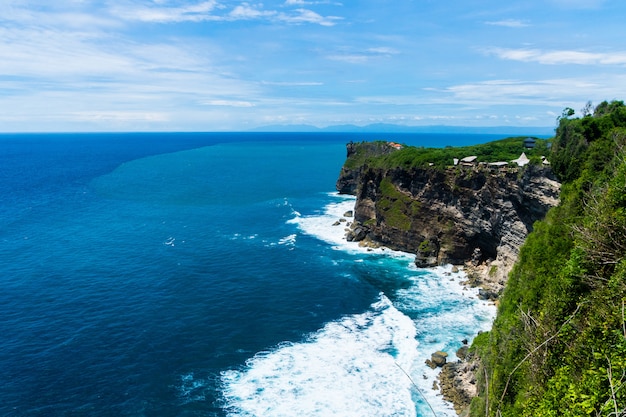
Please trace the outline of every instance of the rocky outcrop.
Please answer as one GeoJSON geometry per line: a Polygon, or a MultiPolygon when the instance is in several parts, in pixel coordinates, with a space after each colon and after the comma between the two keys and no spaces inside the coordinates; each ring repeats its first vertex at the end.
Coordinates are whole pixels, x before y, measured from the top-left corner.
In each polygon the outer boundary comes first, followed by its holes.
{"type": "Polygon", "coordinates": [[[459,360],[455,362],[449,362],[443,365],[439,378],[439,387],[444,399],[452,403],[457,414],[464,416],[468,414],[471,401],[477,394],[476,378],[475,374],[479,367],[479,363],[476,357],[472,354],[468,354],[467,349],[467,345],[457,352],[459,360]]]}
{"type": "Polygon", "coordinates": [[[366,161],[369,156],[380,156],[392,153],[398,149],[384,142],[365,142],[359,143],[351,142],[346,145],[347,153],[346,163],[342,169],[339,181],[337,181],[337,190],[341,193],[355,195],[356,191],[359,186],[362,171],[367,169],[366,161]]]}
{"type": "Polygon", "coordinates": [[[443,367],[447,362],[448,353],[441,351],[437,351],[431,355],[431,358],[426,360],[426,364],[431,368],[434,369],[438,367],[443,367]]]}
{"type": "Polygon", "coordinates": [[[526,237],[531,230],[534,222],[544,217],[549,208],[557,204],[560,186],[549,167],[530,165],[523,167],[491,167],[484,165],[467,166],[408,168],[396,167],[382,168],[369,164],[363,153],[393,152],[380,143],[361,149],[362,144],[350,143],[348,147],[348,159],[341,172],[336,188],[341,193],[353,194],[357,197],[352,228],[348,235],[349,240],[369,239],[392,249],[415,253],[417,266],[424,267],[448,263],[467,266],[466,270],[473,279],[474,284],[484,286],[489,298],[500,291],[526,237]]]}

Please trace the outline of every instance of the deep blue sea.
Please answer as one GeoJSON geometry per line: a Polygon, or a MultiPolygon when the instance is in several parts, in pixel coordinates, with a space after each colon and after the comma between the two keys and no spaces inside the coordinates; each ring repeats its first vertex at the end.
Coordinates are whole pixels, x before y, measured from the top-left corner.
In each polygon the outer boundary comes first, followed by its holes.
{"type": "Polygon", "coordinates": [[[334,192],[334,185],[346,155],[345,142],[384,139],[422,146],[466,145],[497,139],[494,135],[412,135],[256,133],[147,133],[139,134],[0,134],[0,416],[411,416],[456,415],[432,387],[437,374],[423,363],[435,350],[446,350],[452,358],[464,339],[490,327],[495,310],[462,285],[463,275],[450,273],[450,266],[424,270],[414,268],[412,255],[378,249],[370,251],[343,240],[344,224],[333,226],[355,202],[334,192]]]}

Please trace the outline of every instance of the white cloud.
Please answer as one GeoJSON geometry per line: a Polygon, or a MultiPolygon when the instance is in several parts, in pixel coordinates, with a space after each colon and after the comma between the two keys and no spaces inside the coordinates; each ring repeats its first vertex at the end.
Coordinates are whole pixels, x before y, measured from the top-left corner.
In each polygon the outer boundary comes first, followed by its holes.
{"type": "Polygon", "coordinates": [[[391,47],[373,47],[360,51],[352,52],[348,51],[344,52],[342,51],[335,53],[325,55],[326,59],[337,61],[346,62],[352,64],[363,64],[378,58],[387,58],[393,55],[397,55],[401,52],[391,47]]]}
{"type": "Polygon", "coordinates": [[[246,108],[249,107],[254,107],[255,105],[248,101],[234,100],[230,100],[217,99],[213,100],[208,100],[200,103],[204,105],[215,106],[238,107],[246,108]]]}
{"type": "Polygon", "coordinates": [[[502,59],[526,62],[535,62],[548,65],[564,65],[568,64],[587,65],[626,65],[626,52],[608,53],[585,52],[585,51],[564,50],[546,51],[538,49],[518,49],[492,48],[486,51],[502,59]]]}
{"type": "Polygon", "coordinates": [[[513,80],[491,80],[482,82],[454,85],[440,91],[453,97],[444,95],[437,98],[443,102],[453,101],[457,103],[482,106],[484,102],[490,106],[516,106],[520,105],[552,107],[562,108],[570,103],[584,103],[589,100],[596,101],[614,97],[626,95],[626,75],[599,74],[589,78],[576,78],[548,79],[535,81],[513,80]]]}
{"type": "Polygon", "coordinates": [[[85,32],[92,32],[103,29],[108,30],[117,28],[121,26],[120,22],[97,8],[64,2],[41,2],[30,0],[19,1],[9,0],[3,0],[0,4],[0,22],[3,22],[1,26],[7,28],[20,28],[24,26],[35,27],[43,27],[47,29],[58,28],[65,30],[77,30],[85,32]]]}
{"type": "Polygon", "coordinates": [[[251,20],[265,18],[270,18],[276,16],[278,13],[275,11],[263,11],[253,7],[246,3],[244,3],[236,7],[228,14],[229,18],[233,20],[251,20]]]}
{"type": "Polygon", "coordinates": [[[307,9],[300,8],[293,11],[296,13],[288,14],[280,14],[279,19],[285,22],[292,23],[309,23],[318,24],[324,26],[334,26],[338,20],[341,20],[341,18],[336,16],[323,16],[317,13],[307,9]]]}
{"type": "Polygon", "coordinates": [[[217,0],[210,0],[199,3],[175,7],[155,7],[148,5],[129,6],[125,7],[115,6],[110,9],[112,13],[126,20],[136,20],[148,22],[163,23],[191,21],[195,22],[218,19],[210,13],[218,7],[217,0]]]}
{"type": "Polygon", "coordinates": [[[546,97],[548,90],[554,95],[560,83],[562,87],[563,81],[551,81],[529,82],[514,80],[492,80],[481,82],[456,85],[446,88],[445,91],[452,94],[454,98],[465,103],[485,101],[491,104],[518,104],[523,101],[538,100],[542,97],[546,97]]]}
{"type": "Polygon", "coordinates": [[[301,6],[308,5],[325,4],[329,4],[337,6],[342,6],[342,3],[332,1],[328,0],[308,1],[304,0],[286,0],[284,4],[286,6],[301,6]]]}
{"type": "Polygon", "coordinates": [[[367,62],[371,59],[371,55],[357,54],[330,54],[325,57],[330,60],[337,61],[345,62],[353,64],[362,64],[367,62]]]}
{"type": "MultiPolygon", "coordinates": [[[[256,84],[225,74],[225,67],[216,68],[211,59],[213,45],[206,39],[190,39],[170,40],[166,43],[125,39],[90,26],[83,30],[49,27],[44,21],[43,26],[0,27],[0,87],[10,99],[0,102],[0,120],[7,122],[4,129],[13,130],[31,129],[30,123],[36,119],[38,129],[65,130],[69,125],[82,130],[99,129],[152,129],[177,123],[182,128],[187,128],[183,121],[193,118],[207,123],[211,116],[201,113],[202,103],[231,108],[249,108],[259,95],[260,87],[256,84]]],[[[226,119],[217,117],[214,122],[219,123],[226,119]]]]}
{"type": "Polygon", "coordinates": [[[268,81],[262,81],[261,83],[262,85],[279,86],[321,86],[325,84],[321,82],[286,82],[280,81],[282,82],[268,81]]]}
{"type": "Polygon", "coordinates": [[[373,54],[384,55],[395,55],[400,53],[399,51],[393,48],[387,47],[374,47],[372,48],[368,48],[367,51],[373,54]]]}
{"type": "MultiPolygon", "coordinates": [[[[545,109],[558,115],[563,107],[581,108],[587,100],[598,101],[626,96],[626,49],[611,53],[605,38],[596,38],[593,32],[580,30],[580,43],[570,46],[573,39],[564,39],[560,47],[552,37],[543,43],[514,44],[519,48],[493,48],[479,51],[492,59],[472,62],[469,55],[460,68],[456,48],[485,43],[483,34],[537,26],[537,30],[523,32],[540,38],[541,16],[516,14],[511,8],[504,15],[476,14],[464,21],[481,27],[462,28],[450,36],[468,36],[461,42],[440,42],[436,55],[420,35],[424,32],[413,15],[400,15],[392,10],[382,20],[379,7],[347,3],[339,14],[334,0],[277,0],[270,3],[252,0],[68,0],[57,2],[46,0],[4,0],[0,2],[0,86],[7,100],[0,101],[0,120],[14,120],[14,129],[29,128],[35,119],[42,126],[96,126],[123,125],[125,129],[162,128],[237,128],[279,115],[287,122],[301,120],[323,125],[333,118],[348,123],[358,120],[448,120],[454,121],[504,119],[506,113],[511,120],[554,120],[545,109]],[[510,71],[502,75],[499,65],[523,67],[519,80],[487,79],[512,76],[510,71]],[[587,45],[605,45],[607,49],[582,49],[587,45]],[[233,32],[240,24],[231,24],[240,21],[247,30],[233,32]],[[554,45],[552,51],[538,45],[554,45]],[[393,29],[406,28],[400,35],[393,29]],[[221,22],[217,24],[200,24],[196,22],[221,22]],[[564,69],[556,65],[573,65],[564,69]]],[[[427,9],[419,12],[441,27],[452,15],[430,14],[427,9]]]]}
{"type": "Polygon", "coordinates": [[[484,23],[487,25],[500,26],[512,28],[521,28],[530,26],[531,25],[521,20],[515,19],[504,19],[506,20],[492,21],[488,21],[484,23]]]}
{"type": "Polygon", "coordinates": [[[133,73],[135,69],[133,63],[126,57],[120,54],[96,48],[90,42],[99,39],[92,34],[84,34],[72,32],[61,32],[54,30],[34,28],[32,29],[0,29],[0,72],[5,75],[13,75],[25,77],[32,77],[55,78],[59,82],[67,81],[63,77],[78,74],[94,77],[116,73],[133,73]]]}
{"type": "Polygon", "coordinates": [[[72,113],[76,120],[94,122],[110,121],[115,122],[134,122],[138,121],[145,122],[165,122],[169,120],[168,114],[156,112],[143,112],[121,111],[81,111],[72,113]]]}
{"type": "MultiPolygon", "coordinates": [[[[336,16],[323,16],[311,10],[300,7],[286,12],[264,9],[262,4],[252,4],[243,2],[225,13],[221,13],[227,7],[220,4],[215,0],[210,0],[199,3],[173,7],[154,6],[154,3],[125,6],[115,6],[111,8],[111,13],[125,20],[131,20],[158,23],[169,23],[215,21],[262,20],[276,21],[294,24],[306,23],[332,27],[341,18],[336,16]]],[[[313,3],[296,1],[288,5],[300,6],[313,3]]]]}

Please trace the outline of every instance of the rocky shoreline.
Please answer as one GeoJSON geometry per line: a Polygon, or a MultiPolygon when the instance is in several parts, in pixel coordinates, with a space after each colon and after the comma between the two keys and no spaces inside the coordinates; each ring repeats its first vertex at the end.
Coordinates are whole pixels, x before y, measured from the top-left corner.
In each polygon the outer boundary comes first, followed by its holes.
{"type": "MultiPolygon", "coordinates": [[[[480,366],[480,359],[468,351],[468,346],[463,346],[456,353],[458,360],[454,362],[448,362],[443,365],[439,377],[439,387],[444,399],[452,403],[457,414],[464,417],[469,415],[469,407],[473,398],[477,396],[476,373],[480,366]]],[[[479,297],[493,301],[497,305],[499,296],[504,288],[505,282],[489,274],[489,265],[483,264],[475,265],[468,261],[465,268],[468,278],[465,284],[472,287],[479,287],[479,297]]],[[[504,266],[508,272],[512,268],[513,264],[504,266]]]]}
{"type": "MultiPolygon", "coordinates": [[[[431,358],[426,360],[426,364],[433,369],[440,368],[438,382],[434,382],[433,389],[439,391],[443,399],[451,403],[458,414],[464,416],[469,410],[469,406],[473,397],[477,395],[475,371],[479,368],[479,360],[469,352],[468,340],[462,340],[463,345],[456,353],[457,361],[450,362],[450,355],[446,352],[439,351],[432,353],[431,358]]],[[[451,271],[452,275],[463,271],[467,278],[462,284],[471,287],[479,287],[479,298],[497,303],[497,298],[504,284],[493,276],[488,274],[489,266],[484,264],[476,264],[469,261],[464,265],[452,266],[451,271]]],[[[349,210],[333,223],[334,227],[344,226],[345,237],[349,240],[354,233],[354,229],[359,227],[358,223],[353,222],[354,210],[349,210]]],[[[385,248],[385,246],[365,236],[357,242],[361,247],[373,249],[385,248]]]]}
{"type": "Polygon", "coordinates": [[[468,415],[471,401],[477,395],[476,378],[475,372],[479,369],[479,364],[477,359],[467,353],[467,347],[465,346],[456,353],[460,360],[453,363],[447,363],[443,366],[439,376],[439,381],[440,389],[444,399],[452,403],[457,414],[464,416],[468,415]]]}
{"type": "MultiPolygon", "coordinates": [[[[445,352],[434,352],[430,360],[426,360],[428,366],[441,368],[438,378],[439,383],[432,388],[435,390],[439,390],[444,399],[452,404],[457,414],[463,417],[469,415],[469,407],[473,398],[477,396],[476,372],[480,367],[480,359],[469,351],[468,340],[463,340],[463,346],[456,353],[457,360],[453,362],[448,360],[449,355],[445,352]]],[[[497,305],[497,299],[503,287],[502,283],[495,281],[485,273],[485,265],[476,266],[469,263],[463,268],[469,278],[463,284],[473,287],[479,287],[479,298],[492,301],[497,305]]]]}

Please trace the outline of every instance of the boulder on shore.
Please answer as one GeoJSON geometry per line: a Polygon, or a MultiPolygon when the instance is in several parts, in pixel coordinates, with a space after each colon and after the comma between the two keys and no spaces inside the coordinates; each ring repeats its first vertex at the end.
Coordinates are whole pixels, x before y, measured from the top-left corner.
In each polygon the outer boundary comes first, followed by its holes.
{"type": "Polygon", "coordinates": [[[346,236],[346,240],[349,241],[361,242],[367,235],[369,231],[365,228],[360,226],[358,226],[354,228],[355,229],[349,231],[346,236]]]}
{"type": "Polygon", "coordinates": [[[431,359],[426,359],[426,364],[433,369],[437,367],[442,367],[446,364],[448,355],[446,352],[438,351],[431,355],[431,359]]]}
{"type": "Polygon", "coordinates": [[[494,301],[498,299],[499,295],[497,292],[492,291],[481,288],[479,290],[478,298],[482,300],[489,300],[494,301]]]}

